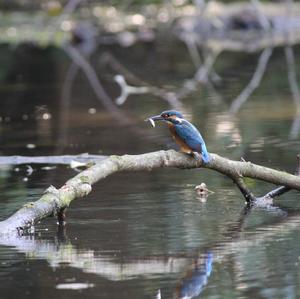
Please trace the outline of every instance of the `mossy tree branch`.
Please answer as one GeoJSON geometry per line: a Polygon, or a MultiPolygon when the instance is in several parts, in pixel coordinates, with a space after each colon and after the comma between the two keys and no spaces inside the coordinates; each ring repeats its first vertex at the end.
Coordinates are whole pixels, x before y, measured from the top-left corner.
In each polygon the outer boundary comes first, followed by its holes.
{"type": "Polygon", "coordinates": [[[246,187],[243,181],[244,177],[262,180],[273,184],[285,186],[292,189],[300,190],[300,177],[285,172],[272,169],[248,162],[233,161],[222,157],[216,154],[211,154],[211,161],[205,165],[191,157],[173,150],[167,151],[160,151],[138,155],[111,156],[106,159],[83,171],[68,181],[59,189],[52,186],[48,188],[42,197],[35,202],[29,203],[24,206],[9,218],[0,222],[0,234],[4,234],[21,231],[31,226],[38,221],[50,215],[58,215],[59,222],[63,222],[65,218],[61,215],[74,199],[86,196],[92,189],[92,185],[98,181],[116,172],[125,171],[150,171],[154,169],[166,167],[175,167],[185,169],[189,169],[202,167],[214,170],[224,174],[235,181],[248,202],[254,201],[255,197],[246,187]]]}

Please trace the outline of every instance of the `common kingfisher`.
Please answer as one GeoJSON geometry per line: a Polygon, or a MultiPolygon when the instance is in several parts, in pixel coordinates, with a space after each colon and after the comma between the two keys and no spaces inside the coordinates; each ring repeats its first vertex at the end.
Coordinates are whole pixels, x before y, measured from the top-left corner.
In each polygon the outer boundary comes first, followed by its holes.
{"type": "Polygon", "coordinates": [[[200,133],[195,126],[185,119],[184,119],[182,114],[180,112],[174,110],[164,111],[159,115],[148,118],[148,119],[155,128],[155,121],[165,121],[167,124],[174,140],[179,145],[182,152],[190,154],[197,158],[196,153],[202,154],[201,155],[204,163],[208,163],[211,159],[206,147],[205,143],[200,133]]]}

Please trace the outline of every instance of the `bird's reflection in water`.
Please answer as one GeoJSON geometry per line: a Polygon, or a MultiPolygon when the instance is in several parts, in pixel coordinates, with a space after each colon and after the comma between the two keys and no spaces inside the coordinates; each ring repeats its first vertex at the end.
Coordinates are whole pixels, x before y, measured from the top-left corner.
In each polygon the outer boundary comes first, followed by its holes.
{"type": "Polygon", "coordinates": [[[177,288],[175,298],[180,299],[186,299],[193,298],[199,295],[203,290],[208,281],[208,279],[212,271],[213,257],[213,253],[209,252],[198,259],[195,261],[193,269],[187,272],[186,276],[181,280],[177,288]]]}

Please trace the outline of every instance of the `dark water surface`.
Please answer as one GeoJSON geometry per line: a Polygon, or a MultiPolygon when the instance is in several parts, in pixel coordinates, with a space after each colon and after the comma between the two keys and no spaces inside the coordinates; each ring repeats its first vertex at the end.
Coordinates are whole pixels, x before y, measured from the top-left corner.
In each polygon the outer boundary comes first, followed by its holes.
{"type": "MultiPolygon", "coordinates": [[[[208,170],[187,170],[166,169],[150,172],[117,174],[97,183],[87,198],[73,202],[67,213],[67,227],[59,230],[53,218],[46,219],[37,225],[32,233],[19,239],[11,238],[0,240],[0,298],[161,298],[188,298],[300,298],[300,200],[298,192],[291,192],[274,201],[273,206],[245,210],[244,201],[240,193],[228,178],[208,170]],[[193,187],[204,181],[213,192],[205,203],[198,199],[193,187]]],[[[36,49],[31,46],[12,48],[1,46],[1,52],[0,155],[51,155],[84,153],[103,154],[141,153],[174,147],[167,130],[162,125],[154,129],[142,120],[169,107],[167,103],[151,95],[131,96],[121,109],[122,113],[131,119],[132,124],[124,124],[107,112],[97,100],[84,76],[80,72],[75,78],[70,97],[70,109],[66,110],[60,101],[63,81],[70,61],[56,48],[36,49]]],[[[293,124],[296,111],[289,85],[283,51],[277,50],[273,56],[260,86],[235,116],[228,114],[231,103],[251,78],[257,59],[257,55],[222,54],[217,61],[216,70],[223,79],[216,87],[219,97],[208,88],[202,86],[182,101],[185,114],[202,132],[209,150],[237,160],[241,158],[275,168],[294,172],[299,145],[299,132],[293,124]]],[[[108,49],[136,75],[153,84],[172,87],[180,86],[184,79],[192,76],[194,69],[184,48],[179,45],[168,46],[162,50],[159,45],[145,46],[138,45],[129,49],[108,49]]],[[[33,173],[28,165],[10,166],[0,167],[0,218],[4,219],[25,203],[36,200],[50,184],[59,187],[77,172],[68,166],[32,165],[33,173]]],[[[108,93],[115,98],[120,90],[113,82],[114,71],[101,65],[99,52],[92,60],[108,93]]],[[[250,180],[248,184],[255,194],[261,195],[272,189],[271,185],[250,180]]],[[[300,58],[296,55],[297,64],[300,58]]]]}

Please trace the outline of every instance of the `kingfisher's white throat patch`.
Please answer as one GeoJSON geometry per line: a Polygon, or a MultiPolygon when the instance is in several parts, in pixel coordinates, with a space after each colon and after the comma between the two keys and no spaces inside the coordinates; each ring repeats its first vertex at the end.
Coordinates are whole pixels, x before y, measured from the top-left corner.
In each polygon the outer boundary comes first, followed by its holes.
{"type": "MultiPolygon", "coordinates": [[[[181,124],[183,120],[183,119],[178,117],[175,115],[171,115],[170,118],[181,124]]],[[[171,122],[170,120],[169,122],[171,122]]]]}
{"type": "Polygon", "coordinates": [[[182,118],[176,117],[176,121],[177,121],[181,124],[183,120],[182,118]]]}

